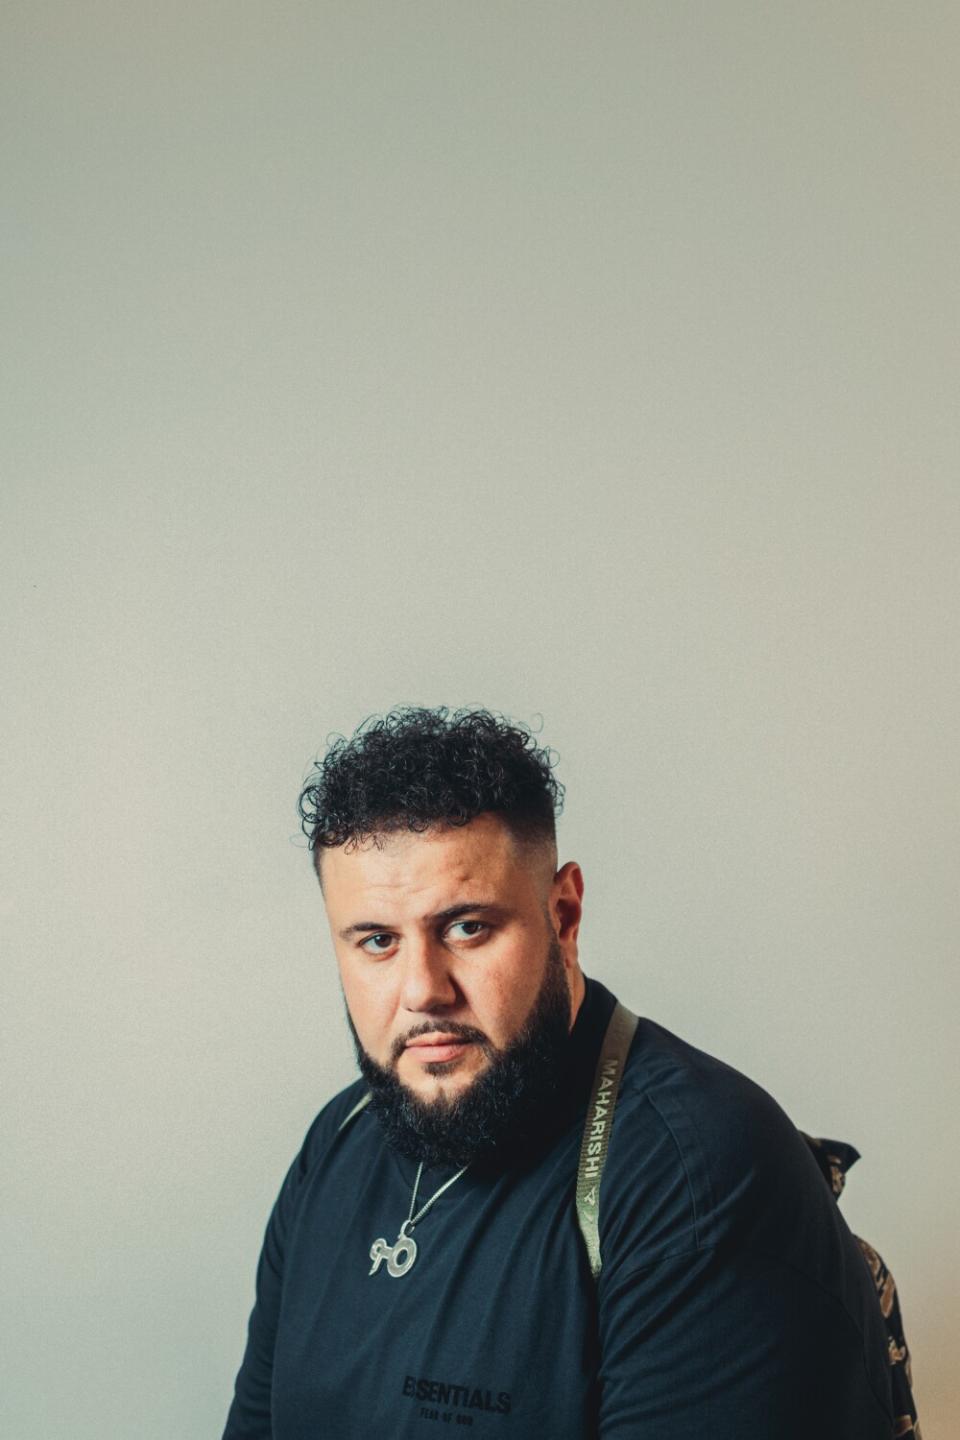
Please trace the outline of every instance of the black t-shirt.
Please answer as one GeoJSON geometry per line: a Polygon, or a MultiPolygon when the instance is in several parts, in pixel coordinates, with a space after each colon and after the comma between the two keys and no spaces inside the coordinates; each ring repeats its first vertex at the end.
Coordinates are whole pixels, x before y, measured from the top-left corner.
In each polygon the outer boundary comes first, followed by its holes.
{"type": "MultiPolygon", "coordinates": [[[[893,1430],[884,1325],[866,1264],[800,1134],[768,1094],[742,1075],[650,1021],[641,1018],[624,1074],[600,1196],[601,1275],[591,1276],[573,1205],[579,1148],[595,1062],[615,998],[590,980],[571,1038],[566,1080],[541,1145],[503,1170],[467,1171],[416,1226],[417,1260],[406,1274],[393,1278],[383,1263],[371,1274],[370,1246],[380,1236],[392,1245],[408,1213],[417,1166],[387,1148],[369,1108],[339,1128],[363,1094],[362,1081],[346,1089],[321,1111],[288,1173],[268,1224],[257,1275],[257,1298],[223,1440],[428,1440],[453,1431],[489,1440],[586,1440],[890,1440],[893,1430]]],[[[420,1179],[421,1204],[453,1173],[429,1170],[420,1179]]]]}

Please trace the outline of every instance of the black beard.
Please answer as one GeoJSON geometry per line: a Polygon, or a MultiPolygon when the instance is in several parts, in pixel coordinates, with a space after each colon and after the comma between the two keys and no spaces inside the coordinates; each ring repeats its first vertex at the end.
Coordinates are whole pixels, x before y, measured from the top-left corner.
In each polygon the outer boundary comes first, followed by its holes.
{"type": "Polygon", "coordinates": [[[570,1032],[570,1000],[559,943],[553,938],[548,949],[544,980],[525,1023],[515,1039],[501,1051],[479,1032],[454,1023],[442,1025],[444,1032],[455,1033],[482,1045],[490,1063],[467,1088],[453,1099],[422,1100],[398,1079],[394,1069],[379,1065],[363,1050],[348,1012],[360,1070],[369,1087],[372,1107],[388,1144],[398,1152],[429,1167],[455,1167],[530,1154],[544,1134],[544,1114],[556,1106],[570,1032]]]}

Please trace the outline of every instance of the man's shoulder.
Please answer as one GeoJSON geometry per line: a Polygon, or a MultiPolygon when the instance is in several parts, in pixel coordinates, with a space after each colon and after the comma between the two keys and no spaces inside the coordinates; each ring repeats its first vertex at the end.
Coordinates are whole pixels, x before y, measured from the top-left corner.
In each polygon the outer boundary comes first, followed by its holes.
{"type": "Polygon", "coordinates": [[[359,1110],[368,1088],[362,1078],[358,1078],[331,1098],[317,1114],[308,1129],[294,1165],[297,1176],[301,1180],[319,1161],[327,1153],[341,1131],[359,1110]]]}
{"type": "Polygon", "coordinates": [[[718,1153],[727,1153],[740,1162],[761,1142],[767,1142],[775,1135],[793,1134],[795,1128],[773,1096],[756,1081],[727,1062],[693,1044],[649,1018],[640,1018],[623,1077],[623,1096],[628,1107],[648,1107],[657,1113],[664,1124],[681,1130],[696,1129],[715,1144],[718,1153]]]}
{"type": "Polygon", "coordinates": [[[750,1077],[649,1019],[641,1018],[624,1072],[603,1191],[608,1217],[620,1210],[621,1220],[610,1220],[615,1230],[629,1229],[640,1253],[653,1258],[719,1244],[735,1232],[755,1232],[776,1215],[783,1224],[799,1193],[812,1191],[817,1200],[831,1200],[801,1134],[773,1097],[750,1077]]]}

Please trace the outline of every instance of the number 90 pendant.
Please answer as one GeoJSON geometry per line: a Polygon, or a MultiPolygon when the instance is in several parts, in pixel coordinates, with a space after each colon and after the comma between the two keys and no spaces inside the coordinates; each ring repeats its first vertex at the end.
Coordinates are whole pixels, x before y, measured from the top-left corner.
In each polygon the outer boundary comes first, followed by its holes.
{"type": "Polygon", "coordinates": [[[386,1261],[388,1274],[393,1278],[397,1278],[407,1273],[412,1267],[417,1257],[417,1245],[412,1235],[406,1233],[407,1222],[403,1223],[397,1240],[392,1247],[382,1238],[376,1239],[370,1247],[371,1268],[367,1274],[372,1275],[377,1272],[382,1262],[386,1261]]]}

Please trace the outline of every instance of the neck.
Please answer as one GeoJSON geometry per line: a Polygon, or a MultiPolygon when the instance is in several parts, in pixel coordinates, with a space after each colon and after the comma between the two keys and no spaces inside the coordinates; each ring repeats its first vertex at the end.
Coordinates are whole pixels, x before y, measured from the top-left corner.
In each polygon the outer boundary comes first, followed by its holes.
{"type": "Polygon", "coordinates": [[[585,976],[577,963],[571,978],[570,986],[571,996],[570,1028],[572,1029],[582,1006],[586,991],[585,976]]]}

